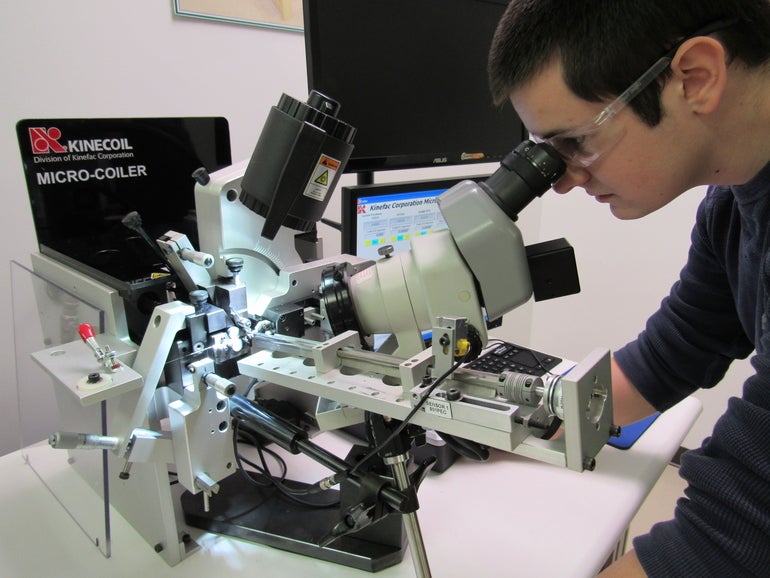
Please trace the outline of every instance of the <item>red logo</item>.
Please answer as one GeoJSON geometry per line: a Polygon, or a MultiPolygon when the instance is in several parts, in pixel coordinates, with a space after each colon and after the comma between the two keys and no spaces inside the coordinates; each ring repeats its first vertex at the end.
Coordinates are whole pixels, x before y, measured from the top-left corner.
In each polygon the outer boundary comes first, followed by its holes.
{"type": "Polygon", "coordinates": [[[357,214],[366,214],[366,206],[362,204],[357,207],[357,214]]]}
{"type": "Polygon", "coordinates": [[[35,128],[29,128],[29,133],[33,154],[62,153],[67,152],[67,148],[58,142],[62,135],[61,131],[57,127],[46,128],[39,127],[35,128]]]}

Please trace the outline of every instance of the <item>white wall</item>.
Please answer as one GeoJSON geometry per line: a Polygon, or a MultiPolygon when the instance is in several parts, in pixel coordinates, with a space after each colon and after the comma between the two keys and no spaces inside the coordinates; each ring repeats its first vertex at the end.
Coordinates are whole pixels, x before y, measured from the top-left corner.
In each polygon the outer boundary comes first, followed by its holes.
{"type": "MultiPolygon", "coordinates": [[[[249,157],[267,114],[282,92],[303,99],[307,91],[302,33],[173,17],[171,1],[143,0],[116,2],[101,0],[5,0],[0,3],[0,68],[4,76],[1,89],[0,156],[4,179],[0,257],[5,281],[0,284],[0,367],[4,368],[0,383],[4,419],[0,420],[0,455],[17,448],[16,387],[8,264],[13,259],[26,263],[36,244],[15,131],[15,123],[22,118],[182,116],[222,115],[229,120],[234,161],[249,157]]],[[[530,342],[533,347],[576,360],[598,344],[614,347],[633,337],[671,283],[684,258],[695,199],[689,197],[641,223],[619,223],[580,194],[564,198],[548,195],[521,214],[520,223],[527,243],[566,235],[576,248],[584,291],[578,296],[526,306],[507,316],[504,328],[496,333],[503,338],[530,342]]],[[[477,166],[472,169],[386,174],[381,180],[424,178],[428,176],[475,173],[490,168],[477,166]]],[[[336,232],[321,225],[327,255],[339,252],[339,241],[336,232]]],[[[336,197],[326,213],[330,219],[340,218],[336,197]]],[[[354,182],[346,175],[342,183],[354,182]]]]}

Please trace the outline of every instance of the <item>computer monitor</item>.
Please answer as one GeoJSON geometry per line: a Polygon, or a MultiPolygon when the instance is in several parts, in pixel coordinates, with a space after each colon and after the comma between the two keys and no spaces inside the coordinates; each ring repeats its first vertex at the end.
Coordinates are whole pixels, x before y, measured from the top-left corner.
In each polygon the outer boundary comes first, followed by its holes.
{"type": "Polygon", "coordinates": [[[392,246],[394,252],[408,250],[412,239],[447,227],[438,205],[438,196],[464,179],[478,180],[486,177],[456,177],[402,182],[341,187],[341,198],[342,252],[373,260],[380,258],[379,250],[386,246],[392,246]]]}
{"type": "MultiPolygon", "coordinates": [[[[385,170],[498,162],[526,137],[524,127],[510,104],[500,107],[493,105],[486,72],[488,52],[494,32],[507,4],[507,0],[304,0],[304,19],[308,86],[341,103],[340,118],[356,128],[355,148],[345,168],[348,173],[372,173],[385,170]]],[[[358,182],[373,181],[361,175],[358,182]]]]}

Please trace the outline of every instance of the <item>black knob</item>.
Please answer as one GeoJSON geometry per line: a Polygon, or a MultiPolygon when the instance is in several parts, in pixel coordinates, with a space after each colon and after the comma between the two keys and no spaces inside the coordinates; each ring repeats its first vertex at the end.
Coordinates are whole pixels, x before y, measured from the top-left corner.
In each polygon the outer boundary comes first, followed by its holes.
{"type": "Polygon", "coordinates": [[[210,181],[210,177],[205,167],[202,167],[197,169],[192,173],[192,177],[201,185],[207,185],[210,181]]]}

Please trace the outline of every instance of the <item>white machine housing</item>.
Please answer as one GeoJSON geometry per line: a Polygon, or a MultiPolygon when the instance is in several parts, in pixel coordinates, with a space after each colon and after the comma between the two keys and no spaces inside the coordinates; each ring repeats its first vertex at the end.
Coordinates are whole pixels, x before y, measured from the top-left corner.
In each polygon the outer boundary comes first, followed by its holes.
{"type": "Polygon", "coordinates": [[[516,225],[473,181],[463,181],[439,200],[450,229],[415,240],[411,252],[370,262],[347,255],[319,258],[319,244],[296,230],[283,226],[271,241],[259,235],[265,219],[242,204],[240,188],[246,162],[210,174],[208,182],[195,185],[200,250],[171,230],[159,243],[188,289],[205,290],[213,303],[219,289],[246,293],[246,312],[226,308],[228,338],[246,345],[243,355],[213,334],[209,346],[197,350],[184,344],[181,335],[205,313],[205,305],[173,301],[155,307],[140,345],[130,343],[122,321],[124,317],[114,291],[80,272],[39,255],[32,259],[37,272],[85,301],[106,310],[107,333],[97,338],[128,345],[124,365],[129,381],[105,379],[96,404],[79,395],[78,384],[90,373],[106,371],[97,365],[87,346],[77,343],[35,353],[34,359],[51,375],[65,396],[74,396],[70,421],[75,428],[79,412],[104,411],[105,432],[98,447],[108,453],[114,504],[171,566],[194,550],[176,495],[168,487],[167,468],[176,469],[180,488],[208,502],[218,499],[219,482],[236,472],[227,398],[240,387],[239,377],[318,398],[317,415],[310,417],[319,428],[334,428],[360,421],[365,411],[400,420],[410,417],[413,424],[579,471],[594,468],[594,459],[613,431],[608,350],[595,350],[579,363],[563,362],[541,385],[540,390],[517,400],[504,397],[499,388],[501,377],[453,368],[467,346],[469,325],[476,329],[482,345],[487,345],[486,320],[496,318],[526,301],[532,293],[523,241],[516,225]],[[361,330],[332,335],[320,288],[321,274],[331,266],[342,265],[352,270],[349,292],[361,330]],[[271,307],[301,303],[308,333],[302,337],[274,334],[260,317],[271,307]],[[564,435],[553,441],[537,440],[535,422],[562,418],[564,435]],[[364,346],[366,334],[392,333],[397,346],[373,353],[364,346]],[[238,376],[218,376],[213,370],[221,355],[237,359],[238,376]],[[172,363],[182,377],[178,383],[168,384],[163,371],[172,363]],[[244,261],[236,274],[227,262],[236,256],[244,261]],[[421,332],[432,331],[433,347],[425,347],[421,332]]]}

